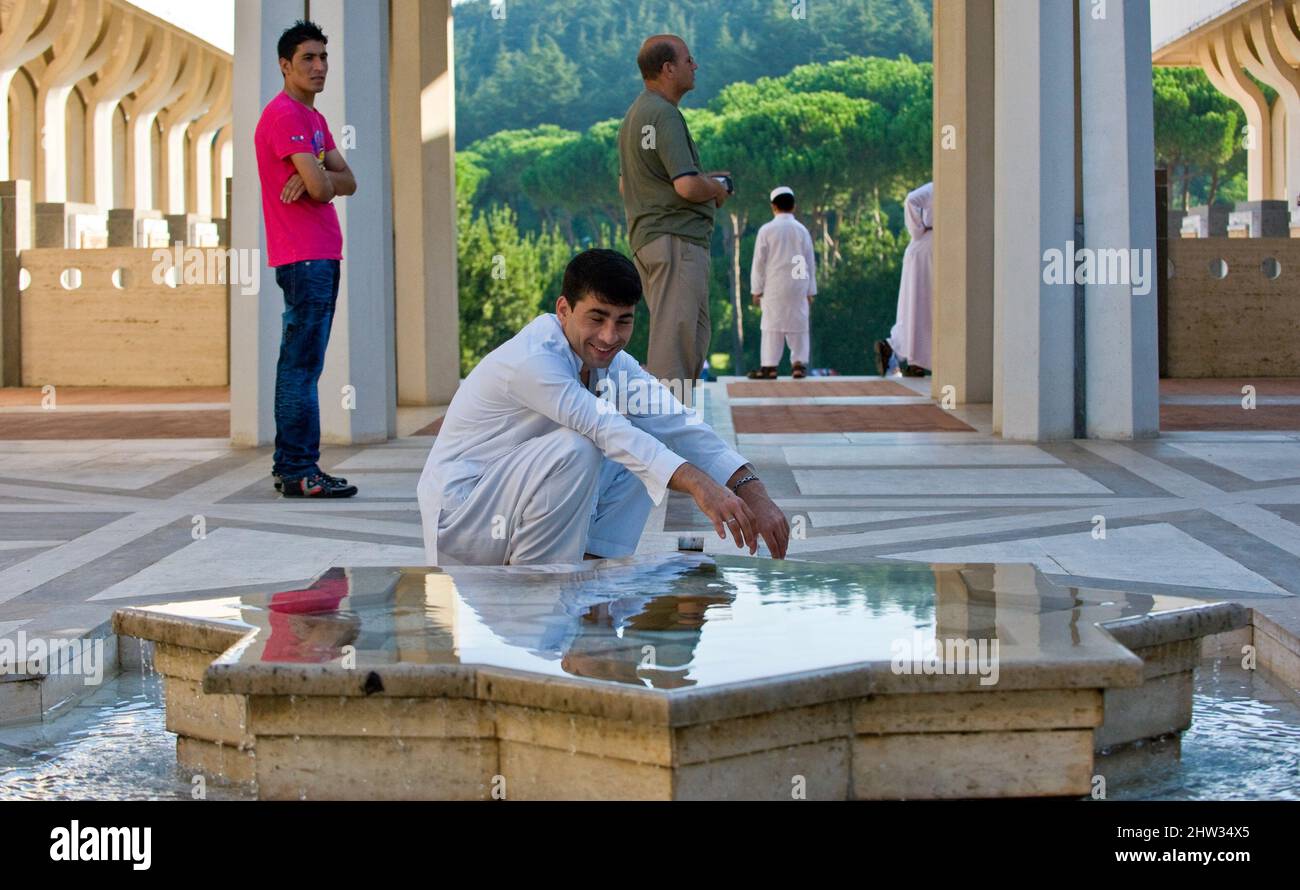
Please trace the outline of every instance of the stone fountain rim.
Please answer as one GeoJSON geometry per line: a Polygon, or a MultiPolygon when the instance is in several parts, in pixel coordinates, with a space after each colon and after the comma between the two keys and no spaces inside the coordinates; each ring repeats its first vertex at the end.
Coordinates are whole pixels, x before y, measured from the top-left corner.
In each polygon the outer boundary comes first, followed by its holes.
{"type": "MultiPolygon", "coordinates": [[[[1112,648],[1110,654],[1051,659],[1001,658],[998,684],[981,687],[976,676],[895,674],[888,660],[874,660],[688,689],[647,689],[590,678],[563,677],[489,665],[463,664],[394,664],[356,669],[335,665],[241,664],[240,655],[256,636],[256,629],[241,621],[168,614],[163,606],[121,608],[113,615],[113,631],[165,645],[211,653],[215,658],[203,675],[204,693],[262,696],[302,695],[306,696],[468,699],[675,727],[870,696],[957,693],[989,693],[1043,690],[1129,688],[1142,685],[1144,660],[1132,651],[1238,629],[1250,625],[1250,609],[1234,602],[1209,602],[1091,624],[1100,632],[1099,644],[1112,648]]],[[[625,564],[641,558],[608,561],[625,564]]]]}

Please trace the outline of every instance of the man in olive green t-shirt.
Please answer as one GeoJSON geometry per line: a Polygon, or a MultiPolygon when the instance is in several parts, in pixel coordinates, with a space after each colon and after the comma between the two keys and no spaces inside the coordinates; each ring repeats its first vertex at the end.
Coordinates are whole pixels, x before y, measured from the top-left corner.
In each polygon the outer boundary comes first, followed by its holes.
{"type": "Polygon", "coordinates": [[[629,239],[650,314],[649,345],[646,367],[654,376],[681,386],[686,399],[702,370],[710,339],[709,300],[709,248],[715,208],[724,204],[730,194],[714,176],[724,175],[724,171],[701,173],[698,152],[678,106],[682,95],[694,88],[696,64],[683,40],[675,35],[656,35],[643,42],[637,61],[646,87],[630,107],[619,130],[620,188],[628,219],[629,239]]]}

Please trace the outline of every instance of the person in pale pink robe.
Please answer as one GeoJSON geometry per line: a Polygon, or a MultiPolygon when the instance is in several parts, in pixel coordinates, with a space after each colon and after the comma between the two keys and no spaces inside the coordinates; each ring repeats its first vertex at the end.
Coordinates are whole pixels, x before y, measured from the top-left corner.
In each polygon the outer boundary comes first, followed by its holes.
{"type": "Polygon", "coordinates": [[[905,220],[911,239],[904,255],[895,325],[888,340],[877,341],[875,349],[878,372],[883,376],[889,367],[891,354],[897,357],[909,376],[923,376],[932,368],[933,294],[932,277],[933,183],[927,183],[909,194],[904,202],[905,220]]]}

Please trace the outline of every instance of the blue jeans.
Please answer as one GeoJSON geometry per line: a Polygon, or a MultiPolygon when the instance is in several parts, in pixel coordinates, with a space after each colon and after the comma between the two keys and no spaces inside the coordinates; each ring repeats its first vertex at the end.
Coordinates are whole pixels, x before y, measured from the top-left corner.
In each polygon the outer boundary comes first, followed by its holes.
{"type": "Polygon", "coordinates": [[[318,471],[320,435],[318,384],[322,371],[340,283],[340,262],[336,260],[308,260],[275,268],[276,282],[283,292],[285,309],[282,318],[282,341],[277,365],[274,407],[276,430],[273,472],[285,478],[298,478],[318,471]]]}

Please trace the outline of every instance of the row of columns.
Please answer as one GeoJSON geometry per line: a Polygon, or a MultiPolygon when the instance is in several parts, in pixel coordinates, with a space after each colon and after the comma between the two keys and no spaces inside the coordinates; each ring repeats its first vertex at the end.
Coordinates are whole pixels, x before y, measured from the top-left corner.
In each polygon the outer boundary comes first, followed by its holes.
{"type": "Polygon", "coordinates": [[[119,206],[212,216],[224,197],[222,154],[229,141],[218,136],[231,120],[232,57],[121,0],[15,0],[0,9],[0,181],[21,178],[12,147],[28,139],[35,153],[34,198],[39,203],[63,203],[73,199],[106,209],[119,206]],[[66,122],[74,89],[85,104],[84,157],[71,157],[66,122]],[[68,195],[69,167],[84,169],[84,195],[68,195]],[[21,75],[35,86],[35,101],[30,118],[24,111],[26,84],[14,86],[21,75]],[[116,115],[126,117],[124,145],[115,145],[116,115]],[[155,170],[160,170],[161,194],[154,194],[155,170]],[[18,123],[11,133],[11,110],[18,123]],[[17,104],[11,109],[11,86],[17,104]]]}
{"type": "Polygon", "coordinates": [[[1241,106],[1246,118],[1248,131],[1240,135],[1248,153],[1248,197],[1249,201],[1282,200],[1294,209],[1300,196],[1300,0],[1269,0],[1204,33],[1196,45],[1196,58],[1215,88],[1241,106]],[[1271,104],[1255,79],[1277,92],[1277,99],[1271,104]]]}
{"type": "Polygon", "coordinates": [[[1009,439],[1044,441],[1086,437],[1123,439],[1156,436],[1159,424],[1155,258],[1154,153],[1149,7],[1143,0],[1075,0],[935,0],[935,310],[933,396],[968,403],[992,402],[994,431],[1009,439]],[[1120,251],[1145,265],[1153,287],[1139,295],[1131,281],[1061,279],[1049,273],[1049,260],[1058,255],[1073,272],[1080,251],[1120,251]]]}

